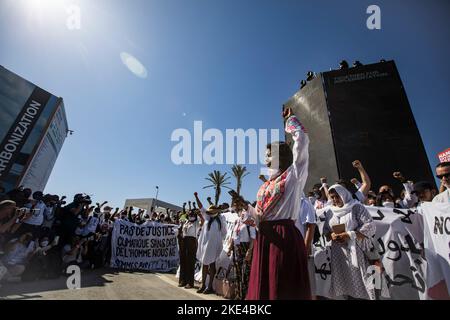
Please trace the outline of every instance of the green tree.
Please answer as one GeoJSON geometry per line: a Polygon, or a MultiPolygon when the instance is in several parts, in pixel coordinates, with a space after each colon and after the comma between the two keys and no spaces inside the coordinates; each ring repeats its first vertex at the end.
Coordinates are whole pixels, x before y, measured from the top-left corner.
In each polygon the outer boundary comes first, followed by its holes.
{"type": "Polygon", "coordinates": [[[220,197],[222,188],[226,188],[231,189],[226,185],[230,185],[228,181],[231,177],[227,177],[227,173],[222,174],[219,170],[215,170],[211,173],[209,173],[207,178],[204,178],[213,184],[203,187],[203,189],[213,187],[215,190],[215,200],[214,204],[217,206],[219,202],[220,197]]]}
{"type": "Polygon", "coordinates": [[[232,168],[232,174],[236,179],[236,191],[239,196],[240,194],[241,189],[242,185],[242,182],[243,178],[249,174],[246,167],[241,165],[233,165],[232,168]]]}

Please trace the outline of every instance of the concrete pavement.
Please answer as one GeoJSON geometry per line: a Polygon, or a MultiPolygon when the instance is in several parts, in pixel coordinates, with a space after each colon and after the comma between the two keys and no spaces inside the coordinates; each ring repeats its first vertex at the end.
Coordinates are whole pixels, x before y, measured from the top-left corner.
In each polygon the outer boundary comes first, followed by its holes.
{"type": "Polygon", "coordinates": [[[19,300],[221,300],[222,298],[216,295],[209,295],[197,294],[195,289],[190,289],[178,288],[178,281],[173,274],[133,272],[128,272],[118,271],[114,269],[100,269],[96,270],[83,270],[81,274],[81,289],[67,289],[66,280],[65,276],[57,279],[35,281],[31,282],[4,283],[0,290],[0,300],[18,299],[19,300]]]}

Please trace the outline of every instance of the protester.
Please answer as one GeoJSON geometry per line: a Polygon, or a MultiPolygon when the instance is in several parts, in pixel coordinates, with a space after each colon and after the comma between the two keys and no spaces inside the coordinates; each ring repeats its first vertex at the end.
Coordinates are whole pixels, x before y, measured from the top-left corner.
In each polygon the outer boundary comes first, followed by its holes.
{"type": "Polygon", "coordinates": [[[314,259],[313,242],[315,233],[316,221],[316,212],[312,204],[308,198],[303,194],[300,200],[300,210],[299,217],[296,221],[295,224],[301,233],[304,240],[308,258],[308,267],[309,277],[311,292],[315,292],[315,272],[314,259]]]}
{"type": "Polygon", "coordinates": [[[366,201],[369,191],[371,187],[371,181],[369,176],[362,164],[360,160],[355,160],[352,164],[354,168],[356,168],[359,172],[362,183],[361,183],[355,178],[353,178],[351,182],[354,184],[357,189],[355,193],[356,198],[362,203],[366,201]]]}
{"type": "Polygon", "coordinates": [[[349,191],[343,186],[337,184],[330,187],[329,191],[332,202],[332,206],[324,209],[326,221],[324,228],[324,233],[328,240],[332,240],[331,249],[331,262],[333,266],[331,273],[331,282],[330,295],[334,297],[343,297],[361,299],[375,299],[375,291],[368,288],[365,283],[367,266],[369,266],[369,262],[364,252],[369,250],[372,237],[375,233],[375,227],[372,218],[365,207],[359,202],[354,199],[349,191]]]}
{"type": "Polygon", "coordinates": [[[256,228],[249,223],[251,219],[245,210],[239,210],[239,217],[236,221],[232,236],[232,242],[231,249],[236,272],[236,279],[237,287],[235,300],[241,300],[245,299],[247,293],[249,280],[252,256],[253,245],[256,238],[256,228]]]}
{"type": "Polygon", "coordinates": [[[307,256],[304,241],[300,232],[295,226],[295,222],[298,218],[300,206],[299,196],[302,192],[305,185],[308,172],[309,153],[308,155],[309,138],[301,124],[289,108],[283,114],[286,124],[286,132],[291,134],[294,142],[292,151],[286,143],[273,143],[268,146],[266,163],[269,168],[270,175],[268,181],[261,186],[257,195],[257,207],[254,208],[241,199],[242,206],[254,217],[259,231],[254,246],[252,263],[248,290],[246,299],[250,300],[297,299],[310,299],[311,295],[307,265],[307,256]]]}
{"type": "Polygon", "coordinates": [[[23,220],[23,223],[17,232],[20,234],[31,232],[34,237],[40,237],[42,231],[41,227],[44,221],[44,218],[47,214],[47,207],[43,199],[43,193],[39,191],[33,192],[33,200],[28,202],[24,204],[24,207],[30,209],[31,213],[27,218],[23,220]]]}
{"type": "Polygon", "coordinates": [[[202,263],[202,282],[201,286],[197,291],[197,293],[209,294],[214,293],[213,284],[214,277],[216,273],[216,262],[220,255],[223,248],[223,240],[227,232],[225,219],[221,214],[220,216],[221,209],[215,206],[211,206],[207,209],[204,208],[199,198],[197,193],[194,193],[195,199],[205,222],[204,226],[202,228],[198,241],[198,247],[196,255],[197,259],[202,263]],[[209,275],[209,281],[207,285],[206,281],[209,275]]]}
{"type": "Polygon", "coordinates": [[[417,197],[418,202],[415,206],[423,202],[431,202],[436,195],[437,191],[433,185],[429,182],[425,181],[419,181],[413,185],[413,189],[411,193],[415,196],[417,197]]]}
{"type": "Polygon", "coordinates": [[[194,288],[194,279],[196,256],[197,249],[198,245],[197,241],[200,229],[204,222],[204,219],[199,210],[192,209],[187,216],[187,221],[184,222],[182,227],[181,234],[183,245],[179,248],[181,249],[179,253],[180,257],[180,286],[185,288],[190,289],[194,288]]]}
{"type": "Polygon", "coordinates": [[[445,188],[446,190],[440,193],[434,197],[433,202],[437,202],[448,203],[450,202],[450,162],[442,162],[437,165],[435,171],[436,169],[436,177],[441,181],[441,185],[443,189],[445,188]]]}
{"type": "Polygon", "coordinates": [[[20,275],[25,271],[27,263],[33,252],[35,248],[35,244],[33,240],[33,234],[30,232],[21,235],[19,239],[16,240],[9,244],[9,248],[7,248],[5,257],[3,259],[3,263],[7,270],[6,276],[7,280],[12,281],[16,281],[20,280],[20,275]]]}

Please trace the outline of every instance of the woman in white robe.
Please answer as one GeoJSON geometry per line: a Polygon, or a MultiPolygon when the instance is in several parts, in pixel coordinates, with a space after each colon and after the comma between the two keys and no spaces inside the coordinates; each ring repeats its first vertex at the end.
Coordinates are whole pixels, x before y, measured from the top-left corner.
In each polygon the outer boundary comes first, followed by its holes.
{"type": "Polygon", "coordinates": [[[221,253],[223,248],[223,242],[227,232],[227,226],[225,218],[220,213],[220,209],[214,206],[211,206],[206,210],[199,199],[197,193],[194,193],[198,206],[202,215],[205,220],[198,240],[198,245],[196,257],[202,264],[202,284],[197,293],[202,293],[207,294],[214,293],[213,286],[212,286],[216,270],[216,266],[215,264],[221,253]],[[206,279],[209,274],[208,286],[206,284],[206,279]]]}

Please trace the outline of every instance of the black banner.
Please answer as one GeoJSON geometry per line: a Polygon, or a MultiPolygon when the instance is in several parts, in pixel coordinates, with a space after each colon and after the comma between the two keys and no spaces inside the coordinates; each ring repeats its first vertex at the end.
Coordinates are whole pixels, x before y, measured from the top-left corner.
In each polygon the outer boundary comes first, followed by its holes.
{"type": "Polygon", "coordinates": [[[29,136],[51,96],[51,94],[40,88],[36,87],[33,91],[2,142],[0,146],[0,181],[5,179],[20,153],[22,148],[29,136]]]}

